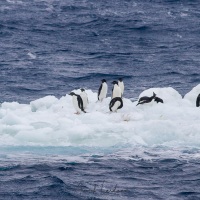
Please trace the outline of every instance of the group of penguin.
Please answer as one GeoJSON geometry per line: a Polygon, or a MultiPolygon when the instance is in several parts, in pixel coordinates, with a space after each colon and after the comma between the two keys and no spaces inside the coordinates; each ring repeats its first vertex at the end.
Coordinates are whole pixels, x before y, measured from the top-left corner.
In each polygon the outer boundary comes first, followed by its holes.
{"type": "MultiPolygon", "coordinates": [[[[113,81],[112,84],[113,84],[111,100],[109,104],[109,110],[112,112],[117,112],[117,110],[122,108],[123,106],[123,99],[124,87],[124,83],[122,78],[119,78],[118,81],[113,81]]],[[[86,113],[85,109],[86,109],[89,102],[88,99],[87,94],[85,91],[85,89],[81,89],[81,93],[80,94],[76,94],[73,92],[72,92],[68,95],[71,95],[73,100],[73,104],[76,111],[75,115],[76,114],[80,114],[82,112],[86,113]]],[[[105,79],[101,79],[101,84],[98,91],[98,97],[97,95],[98,101],[102,102],[105,97],[106,99],[108,88],[108,87],[107,83],[105,79]]],[[[164,103],[163,99],[160,98],[156,96],[156,95],[153,91],[153,95],[151,97],[145,96],[141,97],[138,101],[137,106],[141,104],[149,103],[153,100],[158,103],[164,103]]],[[[196,102],[196,107],[200,107],[200,93],[197,97],[196,102]]]]}
{"type": "MultiPolygon", "coordinates": [[[[113,84],[111,100],[109,104],[109,110],[112,112],[117,112],[117,110],[122,108],[123,106],[123,101],[122,99],[124,91],[124,83],[122,78],[119,78],[118,81],[113,81],[112,84],[113,84]]],[[[73,105],[76,111],[75,115],[76,114],[80,114],[82,112],[86,113],[85,109],[86,109],[89,102],[88,99],[87,94],[85,91],[85,89],[81,89],[81,93],[79,94],[75,94],[74,92],[70,92],[70,94],[68,94],[72,96],[73,105]]],[[[98,101],[102,102],[104,98],[106,98],[108,87],[107,83],[105,79],[101,79],[101,84],[98,91],[98,97],[97,95],[98,101]]],[[[158,103],[164,103],[162,99],[158,97],[157,98],[155,93],[153,93],[153,96],[149,97],[145,96],[140,98],[137,105],[146,103],[150,103],[153,99],[158,103]]]]}
{"type": "MultiPolygon", "coordinates": [[[[109,104],[109,108],[111,112],[116,112],[117,110],[122,108],[123,106],[122,96],[124,92],[124,84],[122,78],[118,78],[120,79],[117,81],[113,81],[112,84],[113,84],[112,95],[111,100],[109,104]]],[[[70,94],[68,94],[72,96],[73,105],[76,111],[75,115],[76,114],[80,114],[82,112],[86,113],[85,109],[86,109],[89,102],[88,99],[85,89],[81,89],[81,93],[79,94],[75,94],[74,92],[70,92],[70,94]]],[[[102,102],[104,98],[106,98],[108,87],[107,83],[105,79],[101,79],[101,84],[98,91],[98,97],[97,95],[98,101],[102,102]]]]}

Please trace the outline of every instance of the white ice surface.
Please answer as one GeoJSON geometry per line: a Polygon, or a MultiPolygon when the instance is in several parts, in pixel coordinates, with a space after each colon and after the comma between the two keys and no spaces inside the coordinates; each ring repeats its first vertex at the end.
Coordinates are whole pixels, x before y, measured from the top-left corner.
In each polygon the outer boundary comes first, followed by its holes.
{"type": "MultiPolygon", "coordinates": [[[[0,146],[10,145],[59,146],[75,146],[106,147],[126,144],[152,146],[156,145],[177,146],[191,146],[200,147],[200,108],[195,107],[196,98],[200,91],[200,85],[198,85],[182,99],[181,95],[177,91],[172,88],[153,88],[143,91],[139,97],[144,96],[150,96],[155,92],[158,96],[164,100],[164,104],[153,102],[148,104],[136,106],[137,102],[133,102],[128,99],[123,98],[124,107],[116,113],[110,113],[109,108],[110,96],[102,101],[104,102],[97,102],[97,94],[89,90],[85,90],[88,95],[89,103],[86,114],[76,115],[72,102],[72,96],[66,95],[59,99],[53,96],[49,96],[30,102],[30,104],[20,104],[16,102],[9,103],[7,102],[2,103],[0,109],[0,146]]],[[[79,94],[80,90],[74,91],[79,94]]]]}

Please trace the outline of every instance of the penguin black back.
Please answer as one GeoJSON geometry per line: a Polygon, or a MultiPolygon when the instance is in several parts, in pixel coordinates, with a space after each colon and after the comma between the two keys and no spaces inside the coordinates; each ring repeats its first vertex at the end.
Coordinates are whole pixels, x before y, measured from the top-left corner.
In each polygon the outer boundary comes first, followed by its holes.
{"type": "Polygon", "coordinates": [[[100,100],[99,97],[100,93],[102,89],[102,84],[101,84],[98,91],[98,100],[100,100]]]}
{"type": "Polygon", "coordinates": [[[78,104],[79,108],[85,113],[86,113],[84,110],[83,105],[83,101],[80,95],[75,95],[77,96],[78,104]]]}
{"type": "Polygon", "coordinates": [[[120,106],[116,109],[121,109],[123,106],[123,102],[121,97],[116,97],[114,98],[110,101],[109,108],[111,112],[113,110],[111,109],[118,100],[120,102],[120,106]]]}
{"type": "Polygon", "coordinates": [[[200,93],[197,97],[196,102],[196,107],[199,107],[200,105],[200,93]]]}

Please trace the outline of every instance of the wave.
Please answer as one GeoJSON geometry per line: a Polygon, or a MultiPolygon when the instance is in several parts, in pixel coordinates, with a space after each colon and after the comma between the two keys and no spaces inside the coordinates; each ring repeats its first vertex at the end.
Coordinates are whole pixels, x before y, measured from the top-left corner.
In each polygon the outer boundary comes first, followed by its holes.
{"type": "Polygon", "coordinates": [[[133,77],[130,75],[123,75],[123,76],[119,74],[114,74],[98,73],[87,73],[87,75],[80,74],[79,77],[76,73],[76,77],[68,77],[62,76],[57,79],[67,82],[65,81],[75,81],[79,80],[77,81],[83,80],[98,79],[100,80],[104,78],[109,79],[117,79],[122,77],[128,79],[133,77]]]}

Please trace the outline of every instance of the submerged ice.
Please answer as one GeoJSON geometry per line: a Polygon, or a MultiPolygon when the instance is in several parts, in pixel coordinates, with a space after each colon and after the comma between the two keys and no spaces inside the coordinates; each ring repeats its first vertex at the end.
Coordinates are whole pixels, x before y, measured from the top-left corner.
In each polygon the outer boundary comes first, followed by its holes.
{"type": "MultiPolygon", "coordinates": [[[[178,146],[200,146],[200,110],[196,106],[196,98],[200,91],[200,85],[198,85],[187,94],[183,98],[177,91],[172,88],[151,88],[142,92],[139,97],[146,96],[152,96],[154,91],[158,97],[164,99],[164,104],[155,102],[154,99],[151,103],[136,106],[137,101],[133,102],[127,98],[123,98],[124,107],[116,113],[109,113],[109,107],[110,97],[108,97],[101,102],[97,102],[97,93],[87,90],[89,104],[86,110],[87,114],[74,115],[75,111],[72,102],[72,98],[68,95],[64,96],[59,99],[53,96],[49,96],[30,102],[30,104],[20,104],[16,102],[9,103],[7,102],[2,103],[0,109],[0,145],[18,145],[51,146],[96,146],[100,147],[129,144],[132,145],[141,145],[150,146],[155,145],[178,146]]],[[[74,91],[79,94],[80,90],[74,91]]]]}

